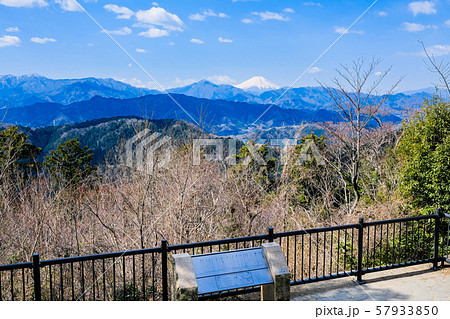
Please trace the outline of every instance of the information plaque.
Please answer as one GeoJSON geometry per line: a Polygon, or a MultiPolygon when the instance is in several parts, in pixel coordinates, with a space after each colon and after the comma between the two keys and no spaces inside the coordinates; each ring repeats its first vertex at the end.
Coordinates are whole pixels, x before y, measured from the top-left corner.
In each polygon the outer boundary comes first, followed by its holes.
{"type": "Polygon", "coordinates": [[[273,283],[273,279],[264,253],[262,247],[253,248],[192,256],[192,262],[198,285],[198,294],[207,294],[234,289],[273,283]]]}

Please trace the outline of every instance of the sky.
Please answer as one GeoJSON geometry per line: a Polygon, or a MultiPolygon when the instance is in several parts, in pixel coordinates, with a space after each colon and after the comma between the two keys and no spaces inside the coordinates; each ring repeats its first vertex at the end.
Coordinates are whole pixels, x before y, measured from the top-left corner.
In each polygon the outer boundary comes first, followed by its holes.
{"type": "Polygon", "coordinates": [[[431,53],[445,61],[450,61],[450,0],[412,1],[363,0],[353,1],[216,0],[160,0],[155,2],[139,0],[54,0],[0,0],[0,74],[22,75],[35,73],[51,78],[75,78],[90,77],[111,78],[139,86],[158,89],[183,86],[204,79],[220,84],[238,84],[254,76],[263,76],[279,86],[318,86],[318,81],[330,84],[340,64],[350,64],[358,58],[381,58],[378,73],[392,67],[390,74],[382,83],[387,87],[403,76],[398,91],[429,87],[439,79],[426,68],[420,38],[431,53]],[[341,35],[350,26],[348,32],[341,35]]]}

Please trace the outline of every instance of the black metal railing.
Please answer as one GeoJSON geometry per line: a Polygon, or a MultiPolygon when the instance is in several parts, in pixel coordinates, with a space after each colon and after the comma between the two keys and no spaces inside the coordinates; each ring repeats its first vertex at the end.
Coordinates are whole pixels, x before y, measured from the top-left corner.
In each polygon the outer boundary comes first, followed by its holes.
{"type": "MultiPolygon", "coordinates": [[[[267,234],[177,245],[168,245],[167,240],[162,240],[160,247],[40,261],[39,254],[34,254],[31,262],[0,266],[0,300],[169,300],[170,264],[168,264],[168,254],[186,252],[192,255],[256,247],[265,242],[276,241],[282,248],[292,275],[291,284],[295,285],[355,275],[358,282],[363,282],[363,275],[367,273],[432,262],[434,269],[438,269],[438,263],[445,261],[444,254],[448,252],[448,225],[450,215],[440,213],[438,209],[436,214],[398,219],[369,222],[360,217],[359,223],[346,225],[276,233],[270,227],[267,234]]],[[[204,295],[199,299],[210,299],[247,293],[257,291],[260,287],[250,287],[212,295],[204,295]]]]}
{"type": "Polygon", "coordinates": [[[291,284],[296,285],[342,277],[357,274],[357,234],[358,224],[347,225],[294,231],[275,234],[275,242],[279,243],[282,248],[292,275],[292,280],[291,284]]]}

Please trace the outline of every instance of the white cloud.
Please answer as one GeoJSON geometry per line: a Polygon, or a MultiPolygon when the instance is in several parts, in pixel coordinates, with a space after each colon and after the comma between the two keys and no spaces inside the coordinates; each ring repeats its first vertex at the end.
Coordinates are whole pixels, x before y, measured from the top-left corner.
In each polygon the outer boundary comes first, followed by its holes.
{"type": "Polygon", "coordinates": [[[174,44],[175,46],[175,43],[171,41],[169,41],[169,45],[173,46],[174,44]]]}
{"type": "Polygon", "coordinates": [[[123,28],[116,30],[106,31],[109,33],[115,35],[127,35],[132,33],[132,31],[131,29],[127,27],[123,27],[123,28]]]}
{"type": "Polygon", "coordinates": [[[209,9],[202,12],[203,13],[191,14],[189,17],[189,19],[199,21],[203,21],[207,18],[205,17],[211,17],[228,18],[229,16],[224,13],[215,13],[213,10],[209,9]]]}
{"type": "Polygon", "coordinates": [[[446,26],[450,27],[450,19],[446,21],[445,24],[446,26]]]}
{"type": "Polygon", "coordinates": [[[435,7],[435,3],[430,1],[417,1],[409,3],[408,7],[411,12],[413,12],[414,17],[415,16],[419,14],[424,14],[428,15],[431,14],[435,14],[438,12],[437,11],[435,7]]]}
{"type": "Polygon", "coordinates": [[[289,21],[289,18],[285,17],[279,13],[278,13],[267,11],[263,12],[251,12],[252,15],[259,16],[263,21],[270,20],[289,21]]]}
{"type": "Polygon", "coordinates": [[[376,13],[380,16],[386,16],[389,14],[385,11],[379,11],[376,13]]]}
{"type": "Polygon", "coordinates": [[[126,7],[120,7],[114,4],[108,4],[104,6],[104,8],[105,10],[118,14],[117,19],[130,19],[134,14],[134,12],[128,8],[126,7]]]}
{"type": "Polygon", "coordinates": [[[58,3],[63,10],[68,11],[82,11],[82,10],[78,4],[73,0],[55,0],[55,3],[58,3]]]}
{"type": "Polygon", "coordinates": [[[235,80],[230,77],[226,75],[215,75],[207,78],[207,80],[216,84],[231,84],[236,82],[235,80]]]}
{"type": "Polygon", "coordinates": [[[144,50],[146,49],[136,48],[136,52],[141,53],[145,53],[148,51],[144,50]]]}
{"type": "Polygon", "coordinates": [[[148,82],[146,83],[134,77],[135,78],[130,79],[122,78],[115,78],[115,80],[132,85],[133,86],[139,88],[156,89],[160,90],[160,87],[154,82],[148,82]]]}
{"type": "Polygon", "coordinates": [[[95,46],[94,43],[89,43],[87,44],[90,48],[91,47],[95,46]]]}
{"type": "Polygon", "coordinates": [[[194,79],[190,79],[192,78],[188,79],[182,80],[181,79],[177,77],[173,83],[178,86],[186,86],[196,82],[198,82],[194,79]]]}
{"type": "Polygon", "coordinates": [[[204,44],[204,42],[202,40],[193,38],[193,39],[190,40],[191,43],[198,44],[204,44]]]}
{"type": "Polygon", "coordinates": [[[15,27],[10,27],[6,29],[6,32],[20,32],[20,30],[17,26],[15,27]]]}
{"type": "Polygon", "coordinates": [[[206,17],[206,16],[199,13],[195,14],[191,14],[189,17],[189,19],[197,21],[204,21],[206,17]]]}
{"type": "Polygon", "coordinates": [[[439,27],[432,25],[423,25],[421,24],[404,22],[402,25],[402,29],[409,32],[417,32],[432,28],[432,29],[436,29],[439,27]]]}
{"type": "Polygon", "coordinates": [[[148,10],[141,10],[136,13],[136,17],[139,22],[157,27],[161,27],[170,31],[183,31],[182,26],[183,28],[184,24],[180,18],[176,14],[168,13],[165,9],[158,7],[153,7],[148,10]]]}
{"type": "Polygon", "coordinates": [[[294,13],[295,11],[291,8],[286,8],[282,11],[284,12],[289,13],[294,13]]]}
{"type": "Polygon", "coordinates": [[[56,42],[56,40],[52,38],[46,38],[48,37],[42,38],[36,37],[32,37],[30,40],[35,43],[41,44],[45,44],[51,42],[56,42]]]}
{"type": "MultiPolygon", "coordinates": [[[[433,46],[427,47],[426,49],[429,54],[435,56],[440,56],[449,55],[450,53],[450,45],[435,45],[433,46]]],[[[419,54],[421,55],[425,55],[424,51],[419,54]]]]}
{"type": "MultiPolygon", "coordinates": [[[[335,26],[334,29],[336,33],[344,34],[347,29],[346,27],[340,26],[335,26]]],[[[348,34],[356,34],[360,35],[365,33],[364,31],[360,30],[353,30],[351,29],[346,32],[348,34]]]]}
{"type": "Polygon", "coordinates": [[[32,7],[37,6],[41,7],[48,6],[48,5],[47,1],[43,0],[0,0],[0,4],[3,5],[13,7],[32,7]]]}
{"type": "Polygon", "coordinates": [[[303,5],[308,6],[315,6],[322,7],[321,3],[315,2],[309,1],[311,2],[304,2],[303,5]]]}
{"type": "Polygon", "coordinates": [[[379,71],[374,73],[376,76],[381,76],[383,73],[379,71]]]}
{"type": "Polygon", "coordinates": [[[150,38],[155,38],[160,37],[169,36],[169,31],[162,29],[155,28],[151,28],[146,31],[139,33],[139,36],[142,36],[150,38]]]}
{"type": "Polygon", "coordinates": [[[152,2],[152,5],[157,7],[160,5],[156,2],[152,2]]]}
{"type": "Polygon", "coordinates": [[[132,85],[133,86],[141,88],[145,88],[146,86],[142,81],[136,78],[132,78],[131,80],[122,79],[122,82],[125,82],[132,85]]]}
{"type": "Polygon", "coordinates": [[[323,70],[318,67],[313,67],[309,69],[308,72],[309,73],[313,74],[316,73],[323,71],[323,70]]]}
{"type": "Polygon", "coordinates": [[[246,18],[244,19],[243,19],[240,21],[246,24],[252,23],[255,22],[251,19],[246,18]]]}
{"type": "Polygon", "coordinates": [[[219,42],[226,43],[231,43],[234,42],[230,39],[227,39],[222,37],[219,37],[218,40],[219,42]]]}
{"type": "Polygon", "coordinates": [[[5,36],[0,37],[0,47],[17,46],[19,46],[21,42],[21,41],[18,37],[5,35],[5,36]]]}

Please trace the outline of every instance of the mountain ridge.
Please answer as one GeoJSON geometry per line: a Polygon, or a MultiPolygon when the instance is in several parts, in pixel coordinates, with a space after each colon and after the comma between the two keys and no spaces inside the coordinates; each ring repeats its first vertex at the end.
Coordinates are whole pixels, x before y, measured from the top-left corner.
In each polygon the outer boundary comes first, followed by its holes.
{"type": "MultiPolygon", "coordinates": [[[[156,95],[163,93],[159,91],[137,88],[125,83],[111,79],[99,79],[92,77],[77,79],[66,79],[54,80],[35,74],[19,76],[7,75],[0,77],[0,108],[12,108],[32,105],[36,103],[57,103],[65,105],[77,102],[89,100],[96,96],[101,96],[106,98],[129,99],[151,94],[156,95]]],[[[232,85],[224,84],[216,84],[206,79],[186,86],[166,90],[171,94],[178,94],[211,100],[223,100],[235,102],[243,102],[251,104],[274,104],[285,109],[317,111],[321,109],[334,110],[333,101],[321,87],[305,87],[293,88],[287,91],[283,88],[274,89],[262,92],[249,92],[232,85]]],[[[392,95],[386,102],[386,107],[396,115],[400,116],[405,109],[421,105],[425,99],[430,97],[430,93],[413,90],[410,95],[403,92],[392,95]]]]}
{"type": "Polygon", "coordinates": [[[77,79],[51,79],[35,74],[17,76],[11,75],[0,76],[0,108],[11,107],[17,107],[31,105],[38,102],[51,102],[64,104],[68,104],[79,101],[88,100],[97,95],[107,97],[126,98],[130,98],[158,92],[158,91],[140,88],[109,78],[103,79],[92,77],[77,79]]]}
{"type": "Polygon", "coordinates": [[[74,138],[78,138],[83,146],[88,146],[94,154],[93,159],[94,164],[103,164],[107,160],[111,160],[114,164],[117,160],[117,156],[123,149],[126,141],[137,133],[146,128],[153,132],[157,132],[170,137],[176,146],[181,147],[187,142],[191,142],[192,138],[214,138],[214,136],[204,132],[196,126],[186,121],[172,120],[150,120],[134,116],[118,116],[120,117],[103,118],[77,123],[66,124],[57,126],[49,126],[32,129],[25,127],[19,127],[19,129],[29,135],[29,141],[38,147],[42,148],[42,152],[38,158],[41,160],[59,145],[68,140],[74,138]]]}
{"type": "Polygon", "coordinates": [[[4,118],[4,123],[18,124],[31,127],[38,127],[85,121],[99,118],[121,116],[138,116],[150,119],[172,119],[183,120],[193,123],[199,123],[202,128],[211,133],[223,136],[230,135],[237,135],[259,126],[268,127],[273,127],[291,125],[297,125],[304,122],[318,122],[338,119],[338,113],[326,110],[321,111],[284,109],[277,106],[272,107],[259,119],[262,114],[268,109],[268,105],[244,103],[221,100],[211,100],[192,97],[180,94],[172,94],[177,104],[166,93],[158,95],[149,95],[138,98],[126,99],[106,98],[97,96],[87,101],[76,102],[66,105],[55,103],[39,103],[29,106],[14,108],[0,112],[0,117],[4,118]],[[184,112],[179,106],[180,104],[189,114],[184,112]]]}

